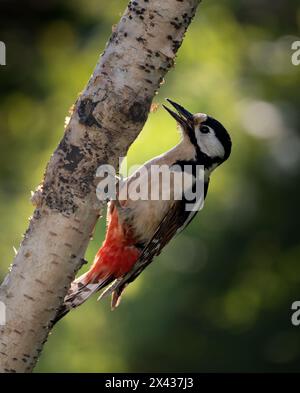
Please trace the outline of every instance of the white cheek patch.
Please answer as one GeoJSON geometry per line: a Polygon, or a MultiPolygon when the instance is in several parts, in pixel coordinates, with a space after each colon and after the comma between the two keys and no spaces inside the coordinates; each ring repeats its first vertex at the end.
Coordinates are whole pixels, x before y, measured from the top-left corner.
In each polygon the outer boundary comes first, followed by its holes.
{"type": "Polygon", "coordinates": [[[198,126],[195,131],[197,142],[202,152],[206,154],[210,157],[224,157],[225,153],[224,147],[215,135],[214,131],[209,126],[210,132],[208,133],[203,133],[199,130],[198,126]]]}

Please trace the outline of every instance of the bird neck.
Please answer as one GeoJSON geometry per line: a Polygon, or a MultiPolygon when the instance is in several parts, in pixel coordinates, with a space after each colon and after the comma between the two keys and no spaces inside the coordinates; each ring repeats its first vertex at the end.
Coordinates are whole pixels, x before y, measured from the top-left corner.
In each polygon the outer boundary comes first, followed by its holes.
{"type": "Polygon", "coordinates": [[[209,180],[211,174],[216,168],[219,164],[219,163],[214,162],[216,163],[211,164],[211,166],[207,167],[205,167],[204,172],[204,174],[205,180],[209,180]]]}
{"type": "Polygon", "coordinates": [[[185,136],[180,143],[175,147],[184,154],[185,152],[185,160],[194,160],[195,164],[204,166],[205,173],[208,178],[210,175],[217,166],[220,165],[221,161],[220,157],[214,156],[216,157],[210,157],[200,149],[199,145],[192,142],[189,137],[185,136]]]}

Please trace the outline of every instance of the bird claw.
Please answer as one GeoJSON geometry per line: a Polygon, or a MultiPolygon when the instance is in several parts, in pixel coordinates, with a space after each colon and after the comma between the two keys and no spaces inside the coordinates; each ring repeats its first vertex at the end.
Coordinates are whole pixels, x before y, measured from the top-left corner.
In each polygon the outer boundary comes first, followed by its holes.
{"type": "Polygon", "coordinates": [[[123,292],[126,287],[126,284],[121,285],[122,279],[123,278],[120,278],[115,280],[112,284],[101,293],[97,300],[98,301],[110,295],[111,294],[112,295],[111,302],[111,309],[113,310],[119,306],[121,299],[122,292],[123,292]]]}
{"type": "Polygon", "coordinates": [[[98,301],[108,296],[113,293],[113,292],[118,286],[121,281],[121,278],[117,279],[103,291],[97,299],[97,301],[98,301]]]}

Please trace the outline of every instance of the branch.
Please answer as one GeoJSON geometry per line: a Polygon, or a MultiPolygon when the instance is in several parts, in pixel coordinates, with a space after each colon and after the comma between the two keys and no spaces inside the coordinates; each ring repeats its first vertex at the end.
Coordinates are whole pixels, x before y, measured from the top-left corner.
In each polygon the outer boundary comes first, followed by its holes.
{"type": "Polygon", "coordinates": [[[138,0],[130,2],[111,37],[86,87],[75,103],[71,117],[61,141],[48,163],[43,182],[33,196],[32,200],[36,208],[13,264],[0,289],[0,300],[6,307],[6,325],[1,327],[0,344],[0,372],[30,372],[34,367],[49,333],[51,320],[60,306],[74,276],[84,261],[84,255],[102,207],[96,196],[96,183],[95,174],[98,166],[105,163],[117,167],[119,157],[125,156],[129,147],[138,135],[147,118],[151,102],[164,76],[173,65],[176,53],[181,44],[186,30],[195,12],[200,0],[138,0]]]}

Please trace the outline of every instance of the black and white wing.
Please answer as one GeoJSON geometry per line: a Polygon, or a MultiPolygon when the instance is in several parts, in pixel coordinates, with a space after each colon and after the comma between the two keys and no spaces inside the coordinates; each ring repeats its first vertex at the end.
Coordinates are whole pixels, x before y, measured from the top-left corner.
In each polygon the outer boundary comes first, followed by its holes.
{"type": "MultiPolygon", "coordinates": [[[[195,206],[192,211],[186,210],[186,201],[184,200],[175,201],[159,225],[151,239],[144,248],[139,258],[131,270],[122,277],[118,279],[101,294],[99,298],[100,299],[112,293],[112,308],[117,307],[119,303],[121,294],[128,284],[135,280],[141,273],[152,261],[154,257],[159,255],[162,250],[176,234],[180,233],[193,219],[201,206],[203,201],[199,201],[195,202],[195,206]]],[[[204,199],[206,195],[208,187],[208,182],[206,182],[204,190],[204,199]]]]}

